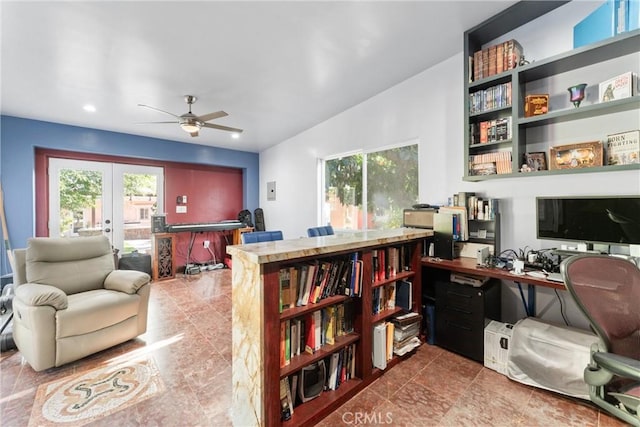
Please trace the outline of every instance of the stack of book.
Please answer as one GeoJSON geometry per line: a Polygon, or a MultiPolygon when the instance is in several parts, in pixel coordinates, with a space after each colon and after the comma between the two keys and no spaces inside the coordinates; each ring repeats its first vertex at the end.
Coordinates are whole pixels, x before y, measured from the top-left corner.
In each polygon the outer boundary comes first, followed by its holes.
{"type": "Polygon", "coordinates": [[[508,141],[512,139],[512,118],[510,117],[499,118],[499,119],[483,121],[478,123],[470,123],[470,145],[497,142],[508,141]]]}
{"type": "Polygon", "coordinates": [[[486,89],[477,91],[470,94],[469,113],[474,114],[481,113],[489,110],[507,107],[511,106],[512,98],[511,92],[512,86],[510,81],[502,84],[490,87],[486,89]]]}
{"type": "Polygon", "coordinates": [[[413,312],[409,312],[404,314],[396,316],[391,320],[394,325],[393,350],[394,354],[401,356],[418,347],[421,343],[419,335],[422,317],[419,313],[413,312]]]}
{"type": "Polygon", "coordinates": [[[523,48],[517,41],[512,39],[486,48],[475,52],[472,59],[473,65],[473,82],[516,68],[523,56],[523,48]]]}
{"type": "Polygon", "coordinates": [[[512,173],[512,155],[511,151],[494,151],[496,152],[491,152],[469,156],[469,169],[470,175],[476,176],[479,175],[504,174],[512,173]]]}

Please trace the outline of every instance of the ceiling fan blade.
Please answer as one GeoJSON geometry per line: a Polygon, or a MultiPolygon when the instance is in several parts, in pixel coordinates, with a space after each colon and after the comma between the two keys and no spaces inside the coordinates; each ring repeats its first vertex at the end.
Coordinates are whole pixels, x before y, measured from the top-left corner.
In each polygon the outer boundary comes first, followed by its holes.
{"type": "Polygon", "coordinates": [[[197,131],[195,132],[190,133],[191,138],[192,137],[196,137],[199,136],[199,132],[197,131]]]}
{"type": "Polygon", "coordinates": [[[172,116],[177,118],[180,117],[172,113],[147,105],[143,104],[138,104],[138,106],[144,107],[158,111],[172,116]]]}
{"type": "Polygon", "coordinates": [[[180,122],[178,121],[156,121],[152,122],[138,122],[135,124],[175,124],[180,122]]]}
{"type": "Polygon", "coordinates": [[[218,112],[214,112],[207,114],[199,116],[198,115],[198,120],[204,122],[218,118],[224,117],[228,115],[226,112],[222,111],[216,111],[218,112]]]}
{"type": "Polygon", "coordinates": [[[244,130],[235,128],[214,124],[209,123],[205,123],[204,122],[203,127],[212,128],[222,130],[239,133],[244,132],[242,131],[244,130]]]}

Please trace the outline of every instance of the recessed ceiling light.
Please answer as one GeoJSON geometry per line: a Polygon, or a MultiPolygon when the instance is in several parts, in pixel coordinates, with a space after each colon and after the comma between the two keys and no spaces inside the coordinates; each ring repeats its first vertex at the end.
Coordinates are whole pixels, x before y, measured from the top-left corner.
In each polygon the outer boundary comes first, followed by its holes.
{"type": "Polygon", "coordinates": [[[235,132],[231,134],[231,137],[234,139],[239,139],[240,135],[239,133],[235,132]]]}
{"type": "Polygon", "coordinates": [[[92,112],[90,113],[96,112],[96,108],[95,106],[90,104],[87,104],[83,106],[83,109],[87,112],[92,112]]]}

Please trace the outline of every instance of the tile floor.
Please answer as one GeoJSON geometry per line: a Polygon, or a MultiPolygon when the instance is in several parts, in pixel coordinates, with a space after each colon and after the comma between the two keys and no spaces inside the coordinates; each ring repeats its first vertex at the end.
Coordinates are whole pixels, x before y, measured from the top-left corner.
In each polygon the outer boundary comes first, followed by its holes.
{"type": "MultiPolygon", "coordinates": [[[[96,367],[113,358],[144,352],[152,355],[159,368],[167,389],[164,393],[90,424],[94,426],[226,426],[232,423],[227,413],[231,398],[231,327],[230,270],[218,270],[152,284],[148,331],[138,338],[67,366],[37,373],[21,360],[20,352],[10,351],[0,355],[0,426],[28,426],[32,407],[38,385],[78,372],[96,367]]],[[[618,426],[624,425],[585,402],[515,383],[478,363],[426,343],[411,357],[390,371],[321,422],[321,426],[381,425],[404,426],[618,426]]]]}

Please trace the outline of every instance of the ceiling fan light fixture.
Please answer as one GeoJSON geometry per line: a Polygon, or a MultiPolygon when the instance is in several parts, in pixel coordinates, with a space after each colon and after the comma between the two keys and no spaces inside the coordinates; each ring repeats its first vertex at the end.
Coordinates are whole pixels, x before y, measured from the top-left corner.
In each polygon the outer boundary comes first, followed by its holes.
{"type": "Polygon", "coordinates": [[[184,123],[180,123],[181,128],[186,132],[190,134],[194,133],[199,131],[201,126],[198,125],[198,123],[182,122],[184,123]]]}

